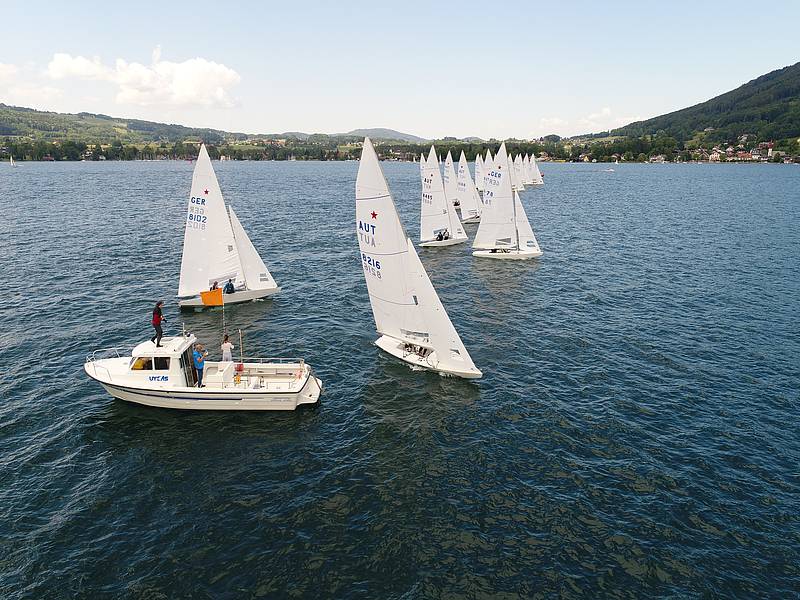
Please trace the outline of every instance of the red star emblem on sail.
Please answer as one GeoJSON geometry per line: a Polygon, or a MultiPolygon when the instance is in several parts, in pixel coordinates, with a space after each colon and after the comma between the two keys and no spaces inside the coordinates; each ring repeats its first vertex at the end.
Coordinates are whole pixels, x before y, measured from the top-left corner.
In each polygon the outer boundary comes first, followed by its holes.
{"type": "Polygon", "coordinates": [[[372,219],[377,219],[378,214],[374,211],[372,211],[371,214],[372,219]]]}
{"type": "Polygon", "coordinates": [[[205,195],[208,195],[209,191],[208,189],[205,189],[204,192],[205,195]]]}

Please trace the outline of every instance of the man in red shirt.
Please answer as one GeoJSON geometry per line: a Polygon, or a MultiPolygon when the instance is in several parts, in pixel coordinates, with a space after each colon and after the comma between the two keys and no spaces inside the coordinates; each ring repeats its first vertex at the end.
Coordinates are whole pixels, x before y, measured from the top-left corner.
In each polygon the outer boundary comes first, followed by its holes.
{"type": "Polygon", "coordinates": [[[156,342],[156,347],[161,347],[160,341],[161,341],[163,334],[162,328],[161,326],[162,322],[166,322],[166,320],[163,316],[162,311],[163,301],[158,301],[153,309],[152,318],[152,324],[155,330],[155,335],[151,338],[151,342],[156,342]]]}

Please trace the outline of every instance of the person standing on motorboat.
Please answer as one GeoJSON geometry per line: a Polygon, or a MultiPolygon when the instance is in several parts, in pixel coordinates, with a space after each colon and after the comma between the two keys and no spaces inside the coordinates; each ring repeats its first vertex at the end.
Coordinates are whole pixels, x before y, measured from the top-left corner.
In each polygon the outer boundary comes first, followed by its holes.
{"type": "Polygon", "coordinates": [[[228,334],[225,333],[223,342],[221,346],[222,354],[222,362],[232,362],[232,350],[234,349],[234,345],[230,342],[228,334]]]}
{"type": "Polygon", "coordinates": [[[161,324],[166,321],[162,312],[163,301],[159,300],[156,304],[152,312],[152,324],[155,330],[155,335],[151,338],[151,342],[155,342],[157,347],[161,347],[160,343],[163,336],[161,324]]]}
{"type": "Polygon", "coordinates": [[[227,283],[225,285],[222,291],[226,294],[232,294],[235,292],[235,288],[234,284],[230,278],[227,283]]]}
{"type": "Polygon", "coordinates": [[[193,358],[194,364],[197,374],[197,387],[204,387],[203,383],[202,385],[205,358],[209,352],[204,351],[202,344],[197,343],[193,352],[193,358]]]}

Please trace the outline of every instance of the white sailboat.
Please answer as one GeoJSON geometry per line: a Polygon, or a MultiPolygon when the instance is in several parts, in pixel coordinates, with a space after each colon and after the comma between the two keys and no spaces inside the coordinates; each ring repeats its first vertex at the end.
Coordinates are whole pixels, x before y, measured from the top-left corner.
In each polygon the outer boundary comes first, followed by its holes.
{"type": "MultiPolygon", "coordinates": [[[[447,246],[466,242],[468,238],[459,218],[452,200],[447,196],[434,147],[432,146],[427,161],[421,164],[420,176],[422,185],[421,200],[420,235],[421,247],[436,247],[447,246]]],[[[448,158],[451,162],[452,169],[452,160],[448,153],[448,158]]]]}
{"type": "Polygon", "coordinates": [[[517,190],[521,191],[525,191],[524,183],[525,185],[524,176],[522,158],[521,154],[518,154],[514,160],[513,166],[514,172],[514,176],[517,182],[517,190]]]}
{"type": "Polygon", "coordinates": [[[540,171],[534,154],[532,154],[530,158],[531,166],[532,185],[543,185],[544,181],[543,177],[540,171]]]}
{"type": "Polygon", "coordinates": [[[526,153],[522,160],[523,183],[526,185],[533,185],[533,175],[532,173],[530,156],[526,153]]]}
{"type": "Polygon", "coordinates": [[[473,245],[473,256],[498,259],[527,259],[539,257],[542,253],[526,215],[518,194],[511,186],[511,176],[513,172],[503,143],[495,158],[494,166],[487,174],[487,188],[483,197],[483,210],[479,227],[473,245]]]}
{"type": "Polygon", "coordinates": [[[12,167],[16,167],[17,165],[14,160],[13,157],[13,155],[10,155],[10,166],[12,167]]]}
{"type": "Polygon", "coordinates": [[[223,293],[221,301],[225,304],[240,303],[270,296],[280,290],[232,209],[228,212],[206,148],[202,145],[195,165],[186,223],[178,294],[180,307],[200,307],[214,304],[204,300],[201,293],[209,290],[215,283],[221,288],[231,279],[235,289],[235,293],[223,293]]]}
{"type": "Polygon", "coordinates": [[[476,223],[480,221],[481,201],[479,193],[472,179],[464,152],[461,151],[458,165],[457,188],[462,223],[476,223]]]}
{"type": "MultiPolygon", "coordinates": [[[[381,336],[375,343],[379,348],[414,367],[467,378],[478,378],[483,375],[475,366],[450,320],[417,254],[412,241],[407,235],[401,223],[375,151],[369,138],[365,138],[356,183],[356,226],[362,263],[377,331],[381,336]]],[[[430,163],[435,161],[435,154],[431,153],[430,163]]]]}
{"type": "Polygon", "coordinates": [[[445,194],[449,202],[458,208],[460,204],[457,185],[457,176],[452,156],[449,150],[444,163],[443,178],[445,194]]]}
{"type": "Polygon", "coordinates": [[[482,192],[484,189],[484,172],[485,168],[483,163],[483,159],[480,154],[476,154],[475,160],[474,171],[475,171],[474,180],[475,185],[479,192],[482,192]]]}

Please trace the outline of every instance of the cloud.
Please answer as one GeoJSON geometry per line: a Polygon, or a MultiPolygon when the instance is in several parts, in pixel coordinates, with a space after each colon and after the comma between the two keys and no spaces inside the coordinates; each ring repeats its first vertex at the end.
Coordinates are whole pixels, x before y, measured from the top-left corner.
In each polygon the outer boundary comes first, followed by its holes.
{"type": "Polygon", "coordinates": [[[548,118],[544,117],[539,120],[540,129],[554,130],[558,128],[562,128],[570,123],[566,120],[556,117],[548,118]]]}
{"type": "Polygon", "coordinates": [[[628,124],[634,121],[641,120],[640,116],[615,116],[610,107],[602,107],[599,111],[591,113],[585,117],[578,119],[577,123],[588,132],[605,131],[628,124]]]}
{"type": "Polygon", "coordinates": [[[48,65],[47,74],[54,79],[72,78],[107,81],[118,86],[116,101],[121,104],[130,104],[142,106],[160,105],[181,106],[195,105],[208,107],[215,106],[230,107],[236,105],[229,90],[242,80],[237,72],[224,65],[198,57],[179,62],[161,60],[161,50],[158,46],[153,52],[151,65],[117,59],[113,68],[102,64],[99,58],[88,59],[84,57],[60,53],[55,54],[48,65]]]}
{"type": "Polygon", "coordinates": [[[13,105],[23,106],[47,110],[52,108],[51,103],[61,99],[64,95],[62,90],[51,86],[22,83],[23,84],[11,86],[0,100],[13,105]]]}
{"type": "Polygon", "coordinates": [[[71,55],[63,53],[56,53],[48,65],[46,73],[49,77],[57,80],[69,78],[75,78],[87,80],[108,80],[114,75],[108,67],[103,66],[98,56],[90,59],[80,56],[72,57],[71,55]]]}
{"type": "Polygon", "coordinates": [[[0,82],[4,82],[13,80],[18,71],[18,69],[15,65],[11,64],[0,63],[0,82]]]}

